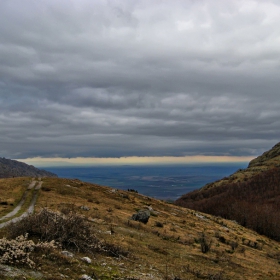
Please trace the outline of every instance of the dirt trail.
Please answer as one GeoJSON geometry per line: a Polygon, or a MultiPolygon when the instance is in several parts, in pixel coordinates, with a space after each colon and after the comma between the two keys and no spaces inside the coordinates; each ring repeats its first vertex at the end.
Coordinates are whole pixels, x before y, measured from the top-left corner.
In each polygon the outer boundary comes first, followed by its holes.
{"type": "Polygon", "coordinates": [[[0,224],[0,228],[2,228],[10,224],[10,223],[14,223],[19,221],[25,217],[33,213],[34,211],[35,203],[36,203],[39,191],[41,188],[43,183],[41,180],[41,178],[39,178],[39,181],[37,187],[36,185],[37,181],[33,180],[28,187],[23,196],[21,200],[15,209],[6,215],[1,218],[0,217],[0,221],[4,219],[9,218],[17,214],[21,209],[26,199],[28,191],[29,192],[30,191],[35,187],[33,194],[32,199],[28,208],[21,216],[17,217],[14,218],[8,221],[4,222],[0,224]]]}
{"type": "Polygon", "coordinates": [[[33,180],[32,181],[27,188],[27,189],[24,193],[20,201],[16,207],[10,212],[4,216],[0,218],[0,221],[14,216],[20,211],[24,203],[25,203],[28,192],[34,188],[36,184],[36,182],[37,181],[33,180]]]}
{"type": "Polygon", "coordinates": [[[25,202],[27,195],[28,191],[26,190],[23,195],[19,203],[14,209],[14,210],[10,212],[4,216],[0,218],[0,221],[11,217],[15,215],[19,212],[22,207],[22,206],[25,202]]]}

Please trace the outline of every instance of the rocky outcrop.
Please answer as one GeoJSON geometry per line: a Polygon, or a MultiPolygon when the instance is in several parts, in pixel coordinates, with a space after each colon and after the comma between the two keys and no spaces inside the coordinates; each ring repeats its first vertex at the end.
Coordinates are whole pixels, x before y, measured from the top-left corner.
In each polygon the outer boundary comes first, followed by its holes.
{"type": "Polygon", "coordinates": [[[138,221],[144,223],[145,225],[148,221],[150,217],[150,211],[148,210],[139,210],[138,213],[133,214],[132,216],[132,220],[138,221]]]}
{"type": "Polygon", "coordinates": [[[43,170],[34,167],[34,166],[26,164],[25,163],[14,160],[3,158],[0,157],[0,178],[24,177],[28,176],[29,177],[57,177],[57,175],[53,173],[43,170]]]}

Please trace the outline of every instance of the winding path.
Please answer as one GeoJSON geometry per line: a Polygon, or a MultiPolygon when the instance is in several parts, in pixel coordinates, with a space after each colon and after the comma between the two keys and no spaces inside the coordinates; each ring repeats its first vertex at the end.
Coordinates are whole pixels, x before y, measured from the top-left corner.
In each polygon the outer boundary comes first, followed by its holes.
{"type": "Polygon", "coordinates": [[[14,223],[19,221],[26,217],[34,212],[35,203],[36,203],[38,196],[39,191],[41,188],[43,183],[39,177],[39,181],[37,185],[36,187],[36,185],[37,181],[33,179],[29,186],[28,186],[26,191],[24,193],[18,205],[10,212],[4,216],[0,218],[0,221],[15,216],[21,209],[26,200],[28,192],[29,193],[33,188],[34,190],[32,198],[32,199],[29,206],[25,212],[20,216],[9,220],[5,222],[0,223],[0,228],[2,228],[10,224],[10,223],[14,223]]]}

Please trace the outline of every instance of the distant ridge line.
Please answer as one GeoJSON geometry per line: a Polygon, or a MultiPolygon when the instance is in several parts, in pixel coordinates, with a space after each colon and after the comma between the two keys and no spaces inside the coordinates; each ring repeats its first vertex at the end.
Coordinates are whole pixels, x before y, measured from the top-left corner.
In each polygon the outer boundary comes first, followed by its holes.
{"type": "Polygon", "coordinates": [[[37,177],[58,177],[57,175],[51,172],[44,170],[39,169],[31,165],[29,165],[25,163],[10,159],[7,159],[3,157],[0,157],[0,178],[24,177],[26,176],[37,177]]]}

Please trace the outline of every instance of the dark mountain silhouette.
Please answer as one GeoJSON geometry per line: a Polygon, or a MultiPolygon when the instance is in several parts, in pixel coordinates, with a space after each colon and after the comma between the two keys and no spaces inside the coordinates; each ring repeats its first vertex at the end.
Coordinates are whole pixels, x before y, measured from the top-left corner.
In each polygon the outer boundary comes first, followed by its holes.
{"type": "Polygon", "coordinates": [[[280,142],[270,150],[250,162],[247,169],[239,170],[230,176],[216,182],[208,184],[202,188],[184,195],[175,202],[175,204],[228,219],[235,220],[242,225],[276,240],[280,241],[280,226],[279,222],[280,208],[280,142]]]}
{"type": "Polygon", "coordinates": [[[57,175],[53,173],[43,170],[38,169],[31,165],[25,164],[25,163],[14,160],[3,158],[0,157],[0,178],[22,177],[28,176],[35,177],[57,177],[57,175]]]}

